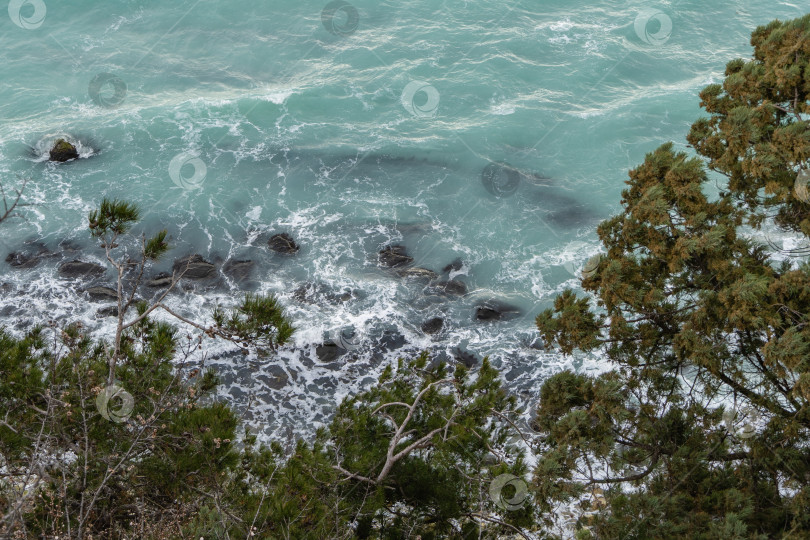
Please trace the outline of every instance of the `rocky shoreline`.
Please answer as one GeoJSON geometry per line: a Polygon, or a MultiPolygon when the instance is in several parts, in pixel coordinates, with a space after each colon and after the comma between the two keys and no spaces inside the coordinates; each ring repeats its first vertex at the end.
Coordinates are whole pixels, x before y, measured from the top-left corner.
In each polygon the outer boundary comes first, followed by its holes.
{"type": "MultiPolygon", "coordinates": [[[[35,240],[20,246],[5,257],[4,263],[15,272],[24,272],[43,266],[52,265],[60,279],[70,282],[76,292],[83,295],[91,302],[101,304],[96,312],[97,317],[117,317],[117,294],[111,271],[101,263],[103,259],[100,252],[94,253],[69,241],[61,242],[56,249],[50,249],[44,243],[35,240]]],[[[198,252],[173,259],[170,272],[164,271],[145,275],[137,288],[139,298],[154,298],[175,282],[177,293],[188,291],[225,290],[229,284],[247,293],[256,288],[257,262],[251,259],[232,259],[211,262],[198,252]]],[[[377,255],[377,266],[393,280],[405,280],[412,286],[421,288],[422,294],[438,303],[451,302],[468,296],[472,293],[463,279],[465,264],[458,258],[438,271],[418,266],[403,244],[382,245],[377,255]]],[[[336,304],[349,302],[363,295],[362,291],[334,290],[322,283],[304,282],[295,287],[292,299],[303,304],[336,304]]],[[[498,299],[477,300],[470,317],[481,324],[512,319],[520,315],[520,309],[498,299]]],[[[314,344],[317,358],[324,363],[330,363],[357,348],[350,337],[340,337],[314,344]]],[[[264,243],[269,253],[281,257],[295,257],[303,248],[289,232],[279,232],[271,235],[264,243]]],[[[424,335],[434,339],[440,339],[448,324],[444,317],[434,316],[426,319],[419,326],[424,335]]],[[[130,291],[135,278],[129,275],[125,279],[125,288],[130,291]]],[[[459,355],[456,361],[470,364],[469,356],[459,355]]],[[[389,348],[382,340],[383,350],[389,348]]],[[[394,345],[401,338],[393,338],[394,345]]]]}

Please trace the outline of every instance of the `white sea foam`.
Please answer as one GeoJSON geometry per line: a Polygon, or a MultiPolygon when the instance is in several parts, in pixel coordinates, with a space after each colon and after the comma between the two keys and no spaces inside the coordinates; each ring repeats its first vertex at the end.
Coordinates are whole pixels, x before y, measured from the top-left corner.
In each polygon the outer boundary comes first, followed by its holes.
{"type": "MultiPolygon", "coordinates": [[[[256,260],[255,290],[280,295],[299,329],[292,346],[271,361],[229,356],[233,348],[219,341],[205,343],[211,359],[230,380],[221,390],[265,435],[288,440],[326,422],[337,400],[369,385],[385,364],[426,347],[448,354],[457,346],[491,358],[527,407],[534,403],[542,378],[564,367],[595,373],[606,365],[596,356],[565,357],[530,347],[537,336],[532,317],[566,287],[577,288],[583,263],[600,249],[591,223],[619,204],[626,170],[665,140],[683,141],[684,130],[698,115],[696,90],[720,80],[727,57],[751,53],[744,41],[732,50],[728,38],[751,31],[734,18],[718,31],[714,19],[681,21],[665,48],[650,48],[628,37],[634,13],[600,4],[574,11],[562,4],[519,14],[512,24],[491,24],[490,13],[478,20],[475,10],[494,8],[465,2],[427,24],[422,10],[399,10],[395,21],[363,16],[362,31],[348,39],[327,40],[318,25],[289,26],[289,20],[315,22],[318,15],[302,4],[288,14],[261,4],[218,10],[215,18],[194,11],[172,32],[177,6],[83,14],[82,25],[51,25],[45,46],[40,32],[18,32],[10,43],[3,71],[0,175],[30,178],[23,218],[3,225],[0,249],[7,253],[38,239],[60,254],[59,241],[70,240],[82,248],[71,257],[98,258],[83,224],[102,196],[129,198],[144,207],[147,227],[168,228],[175,249],[169,259],[196,252],[220,263],[230,258],[256,260]],[[419,285],[377,268],[377,251],[387,243],[404,243],[420,265],[437,272],[458,256],[465,266],[440,277],[465,280],[471,293],[462,298],[431,299],[419,285]],[[486,190],[481,170],[499,161],[551,177],[541,182],[523,181],[516,192],[503,198],[486,190]],[[367,341],[354,355],[329,366],[314,358],[314,346],[343,326],[354,327],[367,341]],[[200,190],[185,191],[171,183],[167,166],[179,152],[196,151],[209,171],[200,190]],[[435,118],[416,118],[403,108],[400,97],[409,80],[428,80],[442,96],[435,118]],[[88,96],[88,79],[96,72],[116,72],[128,85],[127,97],[115,110],[98,107],[88,96]],[[521,305],[521,320],[484,324],[474,321],[475,302],[489,294],[521,305]],[[60,132],[77,140],[82,159],[66,164],[47,163],[48,146],[60,132]],[[355,294],[350,300],[301,302],[292,293],[306,283],[355,294]],[[284,229],[303,245],[296,257],[277,257],[267,251],[267,235],[284,229]],[[372,356],[372,345],[386,330],[402,334],[410,347],[372,356]],[[202,28],[221,17],[225,32],[208,46],[190,37],[184,25],[202,28]],[[443,316],[447,326],[438,337],[427,337],[418,326],[431,316],[443,316]],[[261,377],[283,368],[290,381],[273,391],[261,377]],[[684,51],[691,31],[708,38],[706,47],[684,51]],[[61,78],[71,54],[83,69],[61,78]],[[554,225],[553,212],[575,217],[554,225]],[[588,206],[581,223],[574,210],[588,206]]],[[[10,283],[12,291],[0,298],[0,322],[19,332],[41,318],[84,322],[95,336],[110,338],[112,320],[95,318],[96,305],[87,302],[71,283],[55,277],[56,258],[31,271],[13,270],[0,261],[0,283],[10,283]]],[[[192,317],[206,319],[215,303],[232,307],[244,291],[226,279],[220,288],[172,295],[170,304],[192,317]]],[[[751,20],[788,16],[796,10],[759,0],[746,5],[751,20]]],[[[783,248],[803,247],[788,238],[781,238],[783,248]]]]}

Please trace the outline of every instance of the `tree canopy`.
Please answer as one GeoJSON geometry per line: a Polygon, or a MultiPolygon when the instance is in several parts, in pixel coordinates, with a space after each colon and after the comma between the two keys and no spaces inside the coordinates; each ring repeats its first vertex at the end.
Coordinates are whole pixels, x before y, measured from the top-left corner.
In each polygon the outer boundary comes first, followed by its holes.
{"type": "Polygon", "coordinates": [[[530,434],[516,422],[521,412],[487,358],[475,369],[441,364],[424,353],[387,366],[373,386],[337,404],[332,422],[290,448],[261,444],[236,411],[217,397],[218,374],[191,360],[207,338],[225,339],[271,363],[296,332],[277,297],[248,294],[231,312],[216,308],[208,322],[188,319],[164,301],[185,270],[176,268],[169,289],[150,301],[138,301],[135,292],[146,268],[168,251],[166,231],[135,239],[130,230],[141,214],[130,202],[105,199],[89,216],[90,235],[102,243],[109,265],[117,271],[117,331],[111,342],[91,339],[80,324],[37,328],[17,338],[0,328],[0,536],[12,538],[73,537],[77,538],[554,538],[560,536],[561,506],[577,508],[569,533],[579,538],[765,539],[810,537],[810,175],[810,15],[789,22],[775,21],[753,31],[753,58],[728,62],[722,84],[710,84],[699,95],[707,117],[695,121],[687,137],[691,149],[679,152],[673,143],[662,144],[631,172],[621,199],[622,212],[597,227],[604,252],[586,263],[579,293],[566,289],[535,321],[547,348],[566,354],[601,352],[608,366],[599,376],[562,370],[541,383],[530,434]],[[762,239],[776,233],[789,236],[801,248],[789,251],[762,239]],[[175,319],[173,325],[153,318],[159,309],[175,319]]]}
{"type": "Polygon", "coordinates": [[[676,151],[670,142],[647,155],[643,164],[631,171],[622,198],[623,213],[603,222],[597,230],[605,252],[598,265],[581,282],[587,298],[566,290],[536,321],[545,343],[564,352],[599,350],[610,360],[613,370],[596,377],[563,372],[544,382],[536,423],[543,433],[544,451],[535,477],[540,494],[552,498],[573,497],[597,486],[605,489],[607,509],[596,517],[589,534],[602,538],[742,538],[805,537],[808,531],[810,394],[810,269],[805,252],[786,253],[756,237],[757,230],[783,230],[810,247],[810,203],[801,188],[810,157],[810,131],[807,119],[810,84],[810,15],[788,22],[774,21],[752,33],[753,59],[728,62],[723,83],[710,85],[700,93],[701,105],[710,115],[694,123],[687,139],[697,155],[676,151]]]}

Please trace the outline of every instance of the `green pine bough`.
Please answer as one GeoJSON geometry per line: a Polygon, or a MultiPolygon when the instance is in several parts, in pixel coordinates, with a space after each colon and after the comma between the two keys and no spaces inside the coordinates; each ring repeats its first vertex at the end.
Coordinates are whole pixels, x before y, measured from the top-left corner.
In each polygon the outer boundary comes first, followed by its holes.
{"type": "Polygon", "coordinates": [[[613,369],[597,377],[563,372],[544,382],[535,420],[544,444],[535,475],[538,501],[572,501],[599,490],[603,510],[578,522],[580,538],[806,538],[810,533],[810,271],[807,249],[785,253],[750,234],[765,226],[779,227],[810,247],[810,203],[802,182],[810,165],[810,16],[786,22],[775,21],[753,32],[754,59],[728,62],[723,83],[708,86],[700,93],[701,105],[710,115],[695,122],[687,138],[695,153],[676,152],[669,142],[647,156],[643,164],[631,171],[622,197],[623,213],[602,223],[597,230],[606,255],[582,282],[587,298],[566,290],[535,321],[547,345],[569,354],[575,351],[602,351],[613,369]]]}

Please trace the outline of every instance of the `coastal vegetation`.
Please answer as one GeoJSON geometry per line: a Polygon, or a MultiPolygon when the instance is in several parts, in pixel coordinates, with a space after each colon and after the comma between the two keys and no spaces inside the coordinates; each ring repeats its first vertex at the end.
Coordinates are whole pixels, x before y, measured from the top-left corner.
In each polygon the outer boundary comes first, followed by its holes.
{"type": "MultiPolygon", "coordinates": [[[[208,275],[211,265],[195,255],[175,264],[171,275],[161,277],[162,292],[148,302],[137,295],[149,268],[169,249],[165,230],[138,237],[130,232],[141,216],[137,205],[105,198],[88,217],[89,234],[100,243],[115,277],[116,335],[93,339],[81,325],[45,321],[22,337],[0,329],[0,536],[11,538],[559,538],[810,538],[810,196],[810,15],[759,27],[752,33],[753,58],[728,62],[723,81],[703,88],[699,102],[708,115],[695,122],[688,133],[689,153],[664,143],[629,173],[618,214],[597,227],[604,253],[587,261],[579,292],[565,290],[535,320],[546,349],[564,354],[602,353],[608,365],[598,376],[563,370],[541,383],[529,430],[520,423],[521,409],[486,358],[476,367],[441,362],[425,353],[390,364],[370,389],[341,400],[329,425],[291,448],[262,443],[217,392],[220,375],[193,360],[211,339],[225,339],[265,362],[273,363],[297,330],[275,296],[246,295],[233,311],[215,310],[210,321],[190,320],[163,301],[187,274],[208,275]],[[772,229],[793,234],[800,249],[786,250],[765,240],[772,229]]],[[[398,269],[410,262],[399,245],[381,250],[380,265],[398,269]]],[[[291,235],[278,234],[270,247],[285,254],[299,250],[291,235]]],[[[510,312],[504,306],[481,306],[479,319],[502,318],[510,312]]],[[[66,271],[88,273],[98,269],[75,265],[66,271]]]]}

